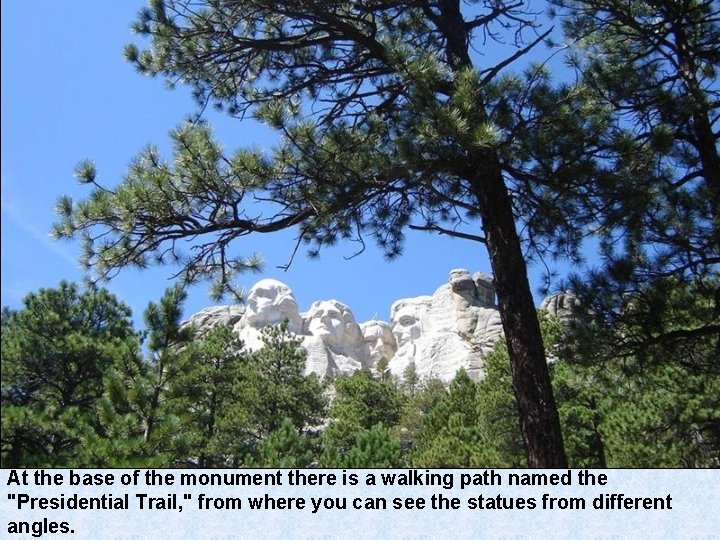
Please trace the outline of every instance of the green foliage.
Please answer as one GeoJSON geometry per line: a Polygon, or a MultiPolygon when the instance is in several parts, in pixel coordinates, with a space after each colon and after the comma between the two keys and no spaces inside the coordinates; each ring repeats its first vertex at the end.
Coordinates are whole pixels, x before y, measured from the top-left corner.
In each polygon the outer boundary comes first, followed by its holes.
{"type": "Polygon", "coordinates": [[[460,370],[450,385],[447,393],[427,414],[422,421],[422,427],[415,438],[411,460],[414,467],[448,468],[473,466],[480,448],[476,402],[477,392],[477,384],[471,380],[464,370],[460,370]]]}
{"type": "Polygon", "coordinates": [[[710,376],[693,373],[677,364],[665,364],[652,369],[636,379],[625,382],[622,394],[612,396],[621,402],[609,412],[602,428],[608,449],[608,466],[643,467],[705,467],[716,466],[720,457],[720,376],[716,373],[710,376]]]}
{"type": "Polygon", "coordinates": [[[180,324],[185,293],[178,287],[169,289],[158,303],[150,303],[145,312],[147,359],[140,356],[138,335],[131,328],[128,309],[105,291],[93,289],[81,294],[74,285],[62,283],[57,290],[43,290],[26,298],[23,311],[2,310],[2,454],[3,466],[55,466],[118,467],[217,466],[280,463],[308,466],[316,452],[316,432],[325,414],[326,401],[317,375],[304,376],[305,356],[297,340],[282,327],[265,329],[263,349],[247,354],[229,328],[221,327],[196,337],[192,327],[180,324]]]}
{"type": "Polygon", "coordinates": [[[447,396],[447,386],[440,379],[429,379],[414,386],[407,384],[408,378],[401,382],[399,387],[407,396],[406,403],[396,430],[404,452],[407,456],[411,453],[419,432],[422,428],[425,417],[447,396]]]}
{"type": "Polygon", "coordinates": [[[314,464],[316,453],[316,441],[307,433],[299,433],[291,420],[286,418],[279,429],[271,433],[258,445],[258,457],[249,459],[247,465],[251,467],[276,468],[307,468],[314,464]]]}
{"type": "MultiPolygon", "coordinates": [[[[526,436],[536,441],[532,464],[565,465],[561,437],[527,277],[526,256],[562,255],[578,259],[582,237],[594,223],[593,215],[578,214],[568,185],[584,191],[596,170],[594,140],[586,144],[580,128],[557,138],[555,126],[576,126],[574,87],[553,87],[545,67],[531,63],[520,77],[508,71],[550,34],[527,3],[502,1],[480,3],[290,2],[251,0],[227,2],[154,1],[138,15],[134,28],[146,41],[147,49],[128,45],[125,56],[143,73],[189,84],[201,109],[211,104],[241,119],[249,115],[278,133],[278,143],[269,153],[247,148],[225,153],[204,122],[186,123],[171,134],[173,149],[168,159],[151,146],[139,154],[118,186],[108,190],[92,181],[88,197],[82,201],[60,200],[56,236],[80,238],[84,245],[83,262],[103,279],[126,267],[170,263],[184,283],[213,278],[213,294],[236,293],[232,280],[237,273],[258,268],[257,258],[237,256],[232,244],[242,236],[294,228],[311,257],[338,241],[354,240],[363,247],[371,237],[390,260],[401,255],[407,230],[420,230],[487,244],[502,310],[523,323],[506,326],[514,364],[530,358],[533,368],[515,388],[529,397],[520,401],[526,436]],[[473,46],[485,46],[488,39],[496,42],[493,55],[473,54],[473,46]],[[189,254],[181,250],[184,239],[192,244],[189,254]]],[[[80,177],[95,179],[94,169],[83,163],[78,168],[80,177]]]]}
{"type": "MultiPolygon", "coordinates": [[[[485,378],[475,383],[461,370],[448,387],[438,380],[419,381],[412,368],[401,381],[365,370],[335,380],[329,410],[324,386],[315,375],[305,375],[305,354],[298,341],[284,326],[266,328],[262,350],[247,352],[229,327],[218,327],[198,336],[193,328],[180,324],[184,294],[173,288],[145,311],[147,355],[141,356],[138,335],[131,327],[128,309],[105,291],[93,289],[83,292],[63,282],[58,289],[43,290],[27,297],[23,310],[2,312],[2,464],[9,467],[232,467],[521,467],[527,464],[513,391],[507,350],[502,340],[485,359],[485,378]]],[[[690,286],[670,281],[663,287],[627,302],[626,326],[614,329],[615,341],[659,336],[657,344],[619,358],[614,342],[598,339],[594,350],[578,347],[578,331],[597,335],[595,319],[566,326],[543,312],[540,317],[570,465],[576,467],[715,467],[720,459],[720,376],[716,335],[696,335],[694,340],[668,341],[669,337],[695,327],[714,306],[690,286]],[[648,309],[655,309],[656,325],[644,325],[648,309]]]]}
{"type": "Polygon", "coordinates": [[[559,361],[553,365],[551,373],[561,421],[566,449],[570,466],[584,468],[603,468],[608,466],[606,454],[607,442],[603,436],[601,429],[609,409],[614,405],[610,398],[611,388],[619,382],[604,366],[586,366],[568,361],[559,361]]]}
{"type": "Polygon", "coordinates": [[[306,352],[300,348],[300,340],[287,331],[286,325],[263,328],[264,347],[256,352],[250,353],[243,362],[230,390],[232,398],[221,415],[217,419],[218,441],[230,464],[235,465],[269,459],[265,447],[266,457],[261,456],[261,443],[275,433],[274,438],[282,437],[286,425],[291,425],[298,435],[312,435],[319,427],[325,414],[326,400],[323,394],[323,386],[316,374],[304,375],[306,352]]]}
{"type": "MultiPolygon", "coordinates": [[[[687,284],[671,279],[657,281],[655,287],[646,286],[639,294],[626,300],[625,314],[616,326],[604,326],[597,320],[575,332],[573,345],[564,351],[570,361],[554,377],[563,384],[556,387],[559,395],[568,392],[569,412],[578,417],[585,434],[585,449],[592,448],[601,465],[637,467],[659,466],[680,467],[716,465],[720,456],[720,438],[718,434],[720,403],[717,393],[720,377],[717,360],[720,356],[720,339],[712,321],[717,319],[714,303],[696,289],[715,286],[712,281],[687,284]]],[[[561,417],[565,407],[560,405],[561,417]]]]}
{"type": "MultiPolygon", "coordinates": [[[[118,186],[110,190],[97,184],[95,164],[86,160],[77,167],[76,176],[92,190],[84,201],[60,200],[57,236],[82,238],[85,264],[103,278],[127,266],[174,264],[184,282],[214,279],[213,294],[235,293],[234,275],[260,267],[257,256],[236,256],[230,245],[241,236],[295,227],[310,256],[341,240],[374,238],[389,259],[401,255],[407,229],[427,231],[487,243],[503,312],[513,374],[525,369],[528,380],[515,379],[516,404],[507,392],[509,379],[500,356],[490,358],[477,413],[457,410],[449,396],[437,413],[415,414],[427,427],[421,448],[431,448],[443,418],[458,440],[482,441],[484,461],[518,464],[518,440],[509,415],[518,412],[526,439],[550,445],[539,453],[532,444],[528,464],[564,465],[561,439],[526,274],[525,258],[566,258],[582,264],[582,248],[589,235],[597,239],[602,264],[571,280],[592,321],[580,327],[572,342],[575,362],[557,364],[554,376],[563,395],[566,436],[579,464],[612,462],[615,415],[659,433],[683,424],[679,435],[689,442],[693,421],[705,425],[704,405],[669,421],[665,406],[638,403],[642,418],[615,409],[631,402],[612,393],[619,388],[635,389],[638,376],[673,387],[684,373],[690,386],[714,381],[720,331],[717,268],[720,261],[720,162],[717,131],[720,18],[717,1],[554,0],[567,42],[567,61],[577,80],[557,85],[544,63],[528,63],[514,74],[509,68],[549,35],[523,2],[456,3],[308,2],[157,0],[140,12],[134,26],[148,47],[127,46],[125,55],[143,73],[189,84],[200,107],[211,104],[241,118],[248,114],[278,132],[279,142],[271,153],[245,148],[226,153],[203,122],[182,125],[171,134],[173,146],[169,160],[151,146],[139,154],[118,186]],[[509,43],[500,56],[470,53],[483,37],[509,43]],[[587,366],[601,355],[611,365],[605,376],[587,366]],[[182,252],[180,239],[193,241],[191,252],[182,252]]],[[[243,406],[232,412],[232,426],[241,426],[236,457],[257,456],[258,440],[280,429],[291,401],[281,384],[272,387],[271,411],[263,417],[250,390],[266,375],[246,373],[243,406]]],[[[370,429],[379,422],[363,418],[339,396],[336,421],[325,431],[339,449],[352,446],[351,429],[370,429]]],[[[426,450],[440,461],[472,461],[474,453],[426,450]]],[[[157,349],[155,390],[172,367],[157,349]]],[[[668,460],[691,460],[673,449],[668,460]]],[[[706,428],[699,428],[702,441],[715,439],[706,428]]],[[[304,410],[291,421],[300,432],[304,410]]],[[[417,383],[409,374],[407,386],[412,397],[417,383]]],[[[628,461],[645,462],[628,450],[628,461]]]]}
{"type": "Polygon", "coordinates": [[[233,386],[242,374],[249,357],[242,349],[242,345],[229,327],[217,326],[185,347],[183,367],[174,378],[167,389],[168,406],[179,419],[182,426],[182,435],[172,442],[178,447],[173,451],[177,465],[192,464],[204,468],[224,466],[227,462],[227,453],[218,424],[234,401],[233,386]]]}
{"type": "Polygon", "coordinates": [[[327,467],[333,466],[339,468],[399,468],[405,466],[405,461],[401,451],[400,442],[387,427],[380,423],[358,433],[353,444],[337,457],[335,463],[322,463],[327,467]]]}
{"type": "Polygon", "coordinates": [[[549,249],[553,241],[541,242],[539,237],[560,238],[568,253],[577,249],[582,220],[564,211],[545,187],[549,180],[560,186],[578,177],[582,162],[592,162],[578,150],[584,143],[575,129],[564,137],[549,136],[531,148],[519,148],[527,132],[540,137],[555,125],[576,126],[571,104],[566,105],[562,124],[556,117],[572,91],[566,88],[552,90],[546,68],[530,63],[521,77],[508,71],[549,34],[528,6],[510,2],[471,6],[334,2],[274,2],[250,0],[230,4],[168,0],[151,4],[138,15],[134,28],[148,41],[144,51],[131,44],[125,54],[141,73],[189,83],[201,108],[211,104],[240,118],[250,115],[274,129],[281,137],[275,151],[266,154],[250,148],[225,153],[204,124],[183,125],[172,133],[172,159],[162,159],[154,147],[142,151],[119,186],[111,191],[96,186],[86,200],[62,205],[56,234],[83,238],[87,246],[85,260],[101,277],[118,268],[156,263],[178,265],[185,280],[217,276],[218,292],[231,292],[233,273],[254,267],[251,259],[234,258],[227,245],[244,234],[273,231],[296,225],[311,254],[342,239],[373,237],[389,258],[400,256],[407,227],[482,242],[479,215],[490,216],[484,194],[486,174],[505,175],[509,191],[517,194],[517,219],[537,225],[536,240],[527,244],[530,252],[549,249]],[[493,55],[471,55],[472,46],[485,47],[487,37],[501,44],[493,55]],[[205,239],[191,255],[179,251],[178,238],[205,239]],[[265,202],[267,220],[254,218],[253,204],[265,202]],[[318,39],[315,28],[324,28],[318,39]]]}
{"type": "Polygon", "coordinates": [[[338,378],[334,383],[335,394],[330,409],[330,421],[322,433],[323,445],[335,449],[342,456],[356,443],[358,434],[380,425],[390,428],[398,423],[403,407],[404,397],[391,379],[375,379],[367,368],[358,371],[351,376],[338,378]]]}
{"type": "MultiPolygon", "coordinates": [[[[595,351],[583,350],[584,356],[568,345],[575,339],[571,330],[546,314],[540,314],[544,337],[551,357],[555,357],[551,372],[569,465],[576,467],[597,468],[608,467],[682,467],[713,466],[720,457],[718,432],[720,404],[717,391],[720,379],[716,364],[709,359],[718,357],[713,340],[697,340],[691,349],[686,341],[681,349],[650,348],[637,355],[618,359],[599,346],[603,342],[597,341],[595,351]]],[[[524,466],[524,455],[513,395],[506,351],[501,341],[486,359],[486,376],[478,385],[478,423],[482,451],[476,466],[524,466]]],[[[648,328],[634,328],[624,335],[616,328],[615,339],[630,338],[634,331],[648,331],[648,328]]],[[[677,287],[672,298],[688,301],[682,287],[677,287]]],[[[682,319],[682,323],[691,326],[696,322],[682,319]]],[[[689,311],[686,303],[681,313],[689,311]]],[[[666,323],[673,319],[663,317],[666,323]]]]}
{"type": "Polygon", "coordinates": [[[399,387],[407,394],[411,397],[414,397],[421,384],[420,376],[418,375],[415,362],[411,361],[405,369],[399,382],[399,387]]]}
{"type": "Polygon", "coordinates": [[[192,329],[181,325],[182,305],[186,297],[185,292],[177,286],[166,290],[159,303],[150,302],[144,313],[148,357],[134,362],[126,362],[105,373],[105,391],[97,406],[101,428],[90,435],[86,446],[86,467],[114,467],[147,466],[166,467],[172,464],[178,449],[186,444],[184,427],[168,402],[168,390],[183,373],[192,360],[192,349],[188,347],[193,336],[192,329]]]}
{"type": "Polygon", "coordinates": [[[478,466],[495,467],[521,467],[526,465],[523,437],[519,426],[516,400],[512,388],[512,380],[506,347],[502,339],[487,357],[485,367],[485,378],[478,383],[476,405],[477,409],[480,453],[478,466]]]}
{"type": "MultiPolygon", "coordinates": [[[[571,288],[581,296],[601,325],[614,328],[633,326],[638,332],[628,340],[617,339],[614,356],[656,354],[655,346],[692,347],[696,339],[720,333],[718,311],[709,310],[700,318],[688,312],[694,326],[685,326],[680,334],[671,329],[661,338],[657,322],[675,320],[683,304],[675,304],[673,313],[666,312],[667,300],[677,285],[689,284],[697,296],[717,305],[718,264],[720,260],[720,134],[715,127],[720,105],[717,65],[720,61],[717,44],[720,37],[720,6],[713,0],[687,1],[555,0],[568,42],[573,45],[570,61],[578,73],[586,102],[592,102],[607,111],[601,139],[603,151],[596,157],[599,165],[614,159],[617,163],[604,180],[594,182],[594,192],[604,206],[596,215],[602,265],[572,280],[571,288]],[[642,310],[626,309],[627,299],[644,305],[642,310]],[[641,339],[642,328],[648,328],[647,340],[641,339]],[[646,320],[639,324],[638,317],[644,315],[646,320]]],[[[580,204],[587,211],[588,198],[580,204]]]]}
{"type": "Polygon", "coordinates": [[[94,425],[94,403],[103,393],[103,378],[105,371],[125,362],[133,362],[138,356],[138,340],[129,320],[131,310],[104,289],[79,290],[75,285],[61,282],[57,289],[42,289],[25,297],[23,309],[15,312],[3,311],[2,340],[2,457],[4,466],[61,466],[72,462],[77,447],[87,431],[94,425]]]}
{"type": "MultiPolygon", "coordinates": [[[[418,466],[505,467],[521,467],[527,464],[524,443],[518,420],[518,411],[513,389],[506,343],[502,339],[485,358],[485,377],[476,384],[463,372],[458,373],[449,390],[449,394],[428,413],[423,422],[423,427],[418,434],[412,459],[418,466]]],[[[540,318],[544,341],[549,353],[554,349],[562,332],[562,326],[542,312],[540,318]]]]}
{"type": "Polygon", "coordinates": [[[641,370],[616,362],[607,362],[601,366],[564,362],[559,362],[554,368],[553,377],[571,465],[578,467],[701,467],[716,466],[720,455],[720,440],[718,433],[720,402],[717,397],[720,386],[720,377],[717,372],[700,373],[689,369],[673,359],[663,360],[641,370]]]}

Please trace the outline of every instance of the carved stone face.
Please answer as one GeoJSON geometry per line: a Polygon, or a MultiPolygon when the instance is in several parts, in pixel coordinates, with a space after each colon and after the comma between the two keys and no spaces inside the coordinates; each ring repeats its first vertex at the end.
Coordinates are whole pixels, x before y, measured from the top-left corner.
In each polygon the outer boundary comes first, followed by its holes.
{"type": "Polygon", "coordinates": [[[383,359],[390,360],[394,355],[397,350],[397,344],[390,325],[383,321],[370,321],[361,325],[366,351],[367,357],[369,364],[373,366],[379,361],[383,359]]]}
{"type": "Polygon", "coordinates": [[[422,299],[412,299],[399,301],[391,307],[392,330],[399,350],[406,345],[420,338],[423,332],[423,326],[421,320],[421,314],[427,307],[427,301],[420,301],[422,299]]]}
{"type": "Polygon", "coordinates": [[[298,306],[291,289],[281,282],[273,279],[263,279],[254,285],[249,292],[246,310],[243,320],[246,324],[257,328],[268,325],[278,324],[287,319],[291,328],[300,326],[300,318],[298,306]]]}
{"type": "Polygon", "coordinates": [[[321,337],[326,344],[337,349],[346,350],[358,347],[361,342],[361,334],[359,326],[349,308],[340,302],[331,300],[329,301],[321,301],[313,303],[310,309],[305,315],[305,330],[311,335],[321,337]]]}

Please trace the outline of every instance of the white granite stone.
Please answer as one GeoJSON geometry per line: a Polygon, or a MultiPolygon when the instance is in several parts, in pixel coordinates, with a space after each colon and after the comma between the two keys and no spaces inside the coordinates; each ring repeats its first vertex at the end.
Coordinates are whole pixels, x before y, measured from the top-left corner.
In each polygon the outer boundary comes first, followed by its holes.
{"type": "Polygon", "coordinates": [[[398,346],[390,324],[384,321],[376,320],[371,320],[360,325],[365,346],[365,355],[368,365],[372,367],[376,366],[379,361],[384,360],[388,361],[394,356],[397,351],[398,346]]]}
{"type": "Polygon", "coordinates": [[[436,377],[446,381],[451,380],[459,369],[464,368],[474,380],[482,378],[484,371],[484,357],[502,335],[502,329],[499,312],[494,306],[494,293],[490,280],[482,275],[471,276],[465,269],[451,270],[448,283],[438,288],[433,295],[401,300],[394,303],[391,309],[392,326],[398,345],[398,351],[388,365],[393,375],[400,377],[409,364],[413,361],[419,377],[436,377]]]}
{"type": "Polygon", "coordinates": [[[308,352],[308,363],[307,372],[314,372],[324,376],[331,376],[348,375],[367,365],[363,336],[361,329],[348,306],[335,300],[315,301],[308,311],[302,314],[303,322],[303,345],[308,352]]]}
{"type": "Polygon", "coordinates": [[[205,308],[191,316],[189,320],[184,322],[183,325],[193,324],[201,335],[205,333],[209,330],[217,326],[234,326],[242,317],[245,311],[245,307],[238,305],[224,305],[205,308]]]}
{"type": "Polygon", "coordinates": [[[572,293],[567,291],[563,291],[547,296],[542,302],[540,308],[546,310],[550,314],[556,317],[562,322],[567,324],[577,320],[579,316],[580,302],[578,298],[572,293]]]}
{"type": "Polygon", "coordinates": [[[398,300],[391,307],[391,323],[375,320],[358,324],[350,308],[337,300],[315,301],[306,312],[300,313],[294,294],[286,284],[274,279],[263,279],[250,288],[246,306],[220,306],[204,309],[189,320],[201,328],[224,324],[231,326],[248,349],[256,350],[262,346],[261,332],[264,327],[287,321],[289,330],[302,339],[302,345],[307,351],[306,371],[329,377],[352,374],[357,368],[374,368],[381,359],[388,360],[388,368],[393,376],[402,377],[404,370],[413,362],[420,377],[436,377],[449,382],[460,368],[465,368],[474,379],[482,378],[484,371],[484,357],[503,334],[491,277],[483,274],[471,275],[466,269],[451,270],[448,282],[437,289],[432,296],[426,295],[398,300]]]}
{"type": "Polygon", "coordinates": [[[245,346],[250,350],[257,350],[263,346],[263,342],[261,338],[261,332],[264,327],[281,323],[287,321],[289,331],[296,334],[301,334],[303,323],[299,311],[297,302],[292,291],[286,284],[274,279],[263,279],[256,283],[248,293],[246,309],[240,320],[235,324],[234,329],[245,346]]]}

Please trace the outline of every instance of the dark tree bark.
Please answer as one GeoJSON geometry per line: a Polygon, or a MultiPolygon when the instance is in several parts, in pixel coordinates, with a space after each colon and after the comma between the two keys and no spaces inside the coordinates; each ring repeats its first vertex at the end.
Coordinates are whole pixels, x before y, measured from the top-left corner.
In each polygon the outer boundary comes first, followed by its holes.
{"type": "MultiPolygon", "coordinates": [[[[473,192],[477,198],[495,285],[503,328],[509,355],[514,394],[518,405],[521,429],[526,447],[529,467],[564,468],[567,464],[558,413],[552,390],[538,318],[527,274],[527,266],[516,227],[512,203],[497,156],[490,152],[477,152],[477,162],[469,174],[473,192]]],[[[470,37],[458,0],[441,0],[440,5],[441,21],[439,25],[446,36],[447,61],[455,72],[472,65],[469,49],[470,37]]],[[[479,103],[476,121],[481,122],[486,119],[485,106],[479,103]]]]}
{"type": "MultiPolygon", "coordinates": [[[[158,253],[185,266],[179,274],[191,281],[215,271],[221,291],[229,289],[232,272],[252,267],[241,258],[233,259],[226,250],[232,240],[251,233],[267,232],[299,226],[299,241],[320,247],[339,238],[355,238],[364,246],[363,235],[373,235],[390,259],[400,254],[404,227],[484,242],[488,247],[506,337],[529,463],[533,467],[565,467],[566,460],[537,317],[516,221],[528,217],[511,199],[512,171],[501,160],[501,150],[514,145],[513,130],[497,126],[493,91],[502,71],[546,38],[525,2],[483,2],[473,17],[466,20],[460,0],[354,3],[240,1],[208,4],[208,13],[197,15],[195,1],[166,0],[141,13],[138,29],[155,43],[147,55],[131,47],[129,56],[143,72],[190,82],[201,107],[216,102],[238,117],[253,113],[284,134],[283,155],[269,160],[246,154],[237,160],[206,158],[220,153],[206,132],[183,130],[174,137],[179,154],[175,166],[146,175],[140,166],[141,182],[162,201],[173,197],[174,203],[113,216],[108,191],[97,191],[101,206],[62,204],[66,217],[60,235],[107,226],[122,239],[109,243],[104,232],[85,238],[105,243],[100,272],[134,264],[143,267],[147,256],[158,253]],[[479,70],[470,51],[474,35],[483,31],[485,38],[502,41],[499,33],[512,33],[514,51],[479,70]],[[240,204],[253,197],[277,207],[274,217],[259,219],[240,204]],[[311,101],[309,125],[297,130],[297,121],[273,105],[286,105],[288,110],[302,110],[305,99],[311,101]],[[205,180],[188,186],[185,164],[207,172],[205,180]],[[176,241],[192,239],[192,256],[175,256],[176,241]],[[504,132],[502,143],[482,135],[486,131],[504,132]],[[529,43],[522,38],[525,30],[534,36],[529,43]],[[475,234],[480,221],[486,237],[475,234]],[[212,238],[200,244],[199,237],[212,238]]],[[[94,185],[94,167],[83,167],[80,176],[94,185]]],[[[139,161],[155,168],[156,156],[149,155],[139,161]]],[[[88,248],[90,266],[97,250],[88,248]]],[[[153,197],[135,200],[139,208],[153,197]]]]}
{"type": "Polygon", "coordinates": [[[520,414],[521,429],[527,449],[528,465],[532,467],[555,468],[567,467],[567,463],[558,414],[552,390],[539,323],[527,275],[527,270],[513,216],[511,200],[498,166],[490,168],[484,176],[476,181],[477,188],[476,192],[481,208],[483,227],[494,277],[500,313],[509,354],[514,392],[520,414]]]}

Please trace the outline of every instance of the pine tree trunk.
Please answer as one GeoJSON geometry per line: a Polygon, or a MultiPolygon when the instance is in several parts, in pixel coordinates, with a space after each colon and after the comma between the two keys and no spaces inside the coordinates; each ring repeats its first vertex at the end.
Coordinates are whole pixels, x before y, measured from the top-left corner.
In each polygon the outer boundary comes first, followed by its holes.
{"type": "Polygon", "coordinates": [[[520,422],[530,467],[553,468],[565,468],[567,464],[557,410],[552,391],[537,314],[529,284],[526,265],[513,216],[511,200],[498,165],[485,169],[485,174],[475,180],[475,192],[480,204],[485,235],[498,298],[499,308],[509,354],[514,392],[520,414],[520,422]]]}
{"type": "MultiPolygon", "coordinates": [[[[478,200],[499,303],[499,308],[510,359],[513,387],[519,410],[521,428],[526,447],[529,467],[558,468],[567,466],[558,414],[552,391],[537,314],[528,281],[526,264],[515,225],[511,200],[504,181],[497,157],[493,152],[479,152],[469,165],[474,194],[478,200]]],[[[461,11],[459,0],[440,0],[440,27],[446,39],[446,57],[451,68],[455,73],[473,66],[468,47],[470,40],[468,28],[461,11]]],[[[483,104],[479,101],[475,121],[482,124],[487,116],[483,104]]]]}

